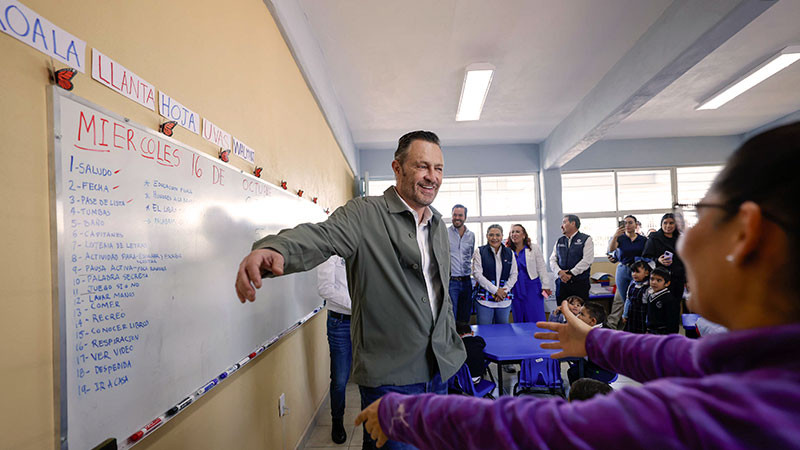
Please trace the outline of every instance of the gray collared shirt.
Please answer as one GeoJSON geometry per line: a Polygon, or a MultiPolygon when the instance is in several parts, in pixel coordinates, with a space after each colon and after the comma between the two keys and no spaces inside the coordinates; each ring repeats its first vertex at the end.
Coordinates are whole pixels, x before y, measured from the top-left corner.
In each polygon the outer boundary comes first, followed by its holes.
{"type": "Polygon", "coordinates": [[[471,265],[472,255],[474,251],[475,243],[475,234],[466,228],[463,236],[461,236],[456,228],[451,225],[448,229],[448,233],[450,248],[450,256],[451,276],[455,277],[470,276],[471,272],[471,265]]]}
{"type": "MultiPolygon", "coordinates": [[[[362,386],[405,385],[426,382],[438,371],[444,381],[452,377],[465,361],[466,355],[462,342],[456,330],[448,289],[442,289],[442,303],[438,316],[434,320],[417,237],[418,228],[413,215],[391,186],[380,196],[353,199],[334,211],[325,222],[301,225],[264,238],[254,244],[253,248],[271,248],[283,254],[285,274],[310,270],[334,255],[339,255],[346,260],[348,286],[352,303],[351,336],[353,347],[353,381],[362,386]]],[[[446,286],[450,275],[449,246],[446,229],[440,213],[431,208],[432,214],[429,225],[429,241],[431,252],[431,264],[435,265],[436,286],[446,286]]]]}

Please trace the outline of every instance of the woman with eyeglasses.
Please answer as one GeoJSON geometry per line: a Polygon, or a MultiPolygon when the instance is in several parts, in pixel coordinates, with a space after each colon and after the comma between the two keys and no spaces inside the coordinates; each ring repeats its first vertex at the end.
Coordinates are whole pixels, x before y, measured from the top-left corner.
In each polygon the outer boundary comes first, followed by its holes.
{"type": "Polygon", "coordinates": [[[707,319],[729,328],[731,332],[692,339],[679,335],[639,335],[588,326],[562,305],[567,324],[540,322],[536,325],[552,331],[536,333],[536,338],[556,341],[542,344],[543,348],[559,350],[552,358],[587,357],[598,365],[644,383],[584,401],[569,403],[559,398],[502,397],[495,401],[459,396],[389,394],[362,411],[356,422],[366,422],[366,430],[381,443],[388,437],[423,448],[452,449],[475,448],[779,448],[800,448],[800,289],[800,266],[794,262],[800,253],[800,178],[795,174],[800,148],[800,121],[753,137],[734,153],[697,208],[698,224],[685,232],[679,247],[691,287],[690,307],[707,319]]]}
{"type": "Polygon", "coordinates": [[[662,267],[670,272],[671,280],[668,288],[671,294],[667,304],[667,333],[678,333],[679,329],[682,299],[686,282],[686,277],[684,264],[679,255],[677,244],[680,233],[677,226],[675,214],[667,213],[661,218],[661,229],[649,235],[642,256],[655,261],[657,267],[662,267]]]}

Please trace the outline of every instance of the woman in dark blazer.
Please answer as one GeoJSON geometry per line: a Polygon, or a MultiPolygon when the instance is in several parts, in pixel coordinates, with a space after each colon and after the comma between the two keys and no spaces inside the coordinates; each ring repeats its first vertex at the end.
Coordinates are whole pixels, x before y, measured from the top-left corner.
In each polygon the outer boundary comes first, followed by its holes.
{"type": "Polygon", "coordinates": [[[685,269],[676,249],[676,245],[680,232],[677,228],[674,214],[668,213],[661,218],[661,229],[650,234],[646,243],[642,256],[651,259],[656,262],[657,267],[663,267],[671,273],[671,281],[669,287],[673,299],[668,303],[667,326],[668,333],[675,333],[679,332],[680,310],[686,279],[685,269]]]}

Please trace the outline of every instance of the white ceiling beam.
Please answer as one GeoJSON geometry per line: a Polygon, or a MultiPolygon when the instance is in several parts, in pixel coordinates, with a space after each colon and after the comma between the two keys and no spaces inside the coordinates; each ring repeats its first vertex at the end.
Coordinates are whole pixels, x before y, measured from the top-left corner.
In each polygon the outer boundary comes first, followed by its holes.
{"type": "Polygon", "coordinates": [[[544,169],[559,168],[604,136],[607,131],[637,110],[779,0],[675,0],[649,29],[585,97],[579,103],[576,107],[551,133],[542,145],[541,161],[544,169]]]}
{"type": "Polygon", "coordinates": [[[359,162],[357,150],[345,115],[334,89],[331,79],[328,74],[323,53],[307,19],[297,0],[263,0],[280,30],[310,90],[321,110],[348,164],[357,178],[359,173],[359,162]]]}

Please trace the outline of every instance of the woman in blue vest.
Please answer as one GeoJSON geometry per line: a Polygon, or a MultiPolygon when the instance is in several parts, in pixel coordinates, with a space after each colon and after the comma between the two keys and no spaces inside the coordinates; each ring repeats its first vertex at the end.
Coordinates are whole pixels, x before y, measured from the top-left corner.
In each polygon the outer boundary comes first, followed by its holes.
{"type": "Polygon", "coordinates": [[[513,224],[511,229],[507,246],[513,250],[518,269],[518,279],[513,288],[512,309],[513,318],[515,323],[544,321],[545,319],[543,291],[548,298],[551,293],[551,277],[547,271],[541,249],[537,244],[532,243],[525,228],[520,224],[513,224]]]}
{"type": "Polygon", "coordinates": [[[516,283],[518,275],[517,264],[512,250],[502,245],[503,233],[502,226],[494,224],[487,229],[487,238],[488,244],[477,248],[473,254],[472,265],[473,276],[477,281],[478,285],[477,294],[478,298],[477,315],[477,321],[478,325],[493,324],[504,324],[509,322],[509,314],[511,307],[511,291],[516,283]]]}

